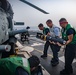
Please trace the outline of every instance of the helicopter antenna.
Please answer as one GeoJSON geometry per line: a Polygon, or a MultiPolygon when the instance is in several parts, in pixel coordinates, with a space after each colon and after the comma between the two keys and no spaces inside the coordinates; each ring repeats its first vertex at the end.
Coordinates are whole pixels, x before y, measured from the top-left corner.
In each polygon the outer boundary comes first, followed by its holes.
{"type": "Polygon", "coordinates": [[[20,0],[20,1],[25,3],[34,8],[45,14],[49,14],[49,13],[40,8],[29,2],[25,0],[20,0]]]}

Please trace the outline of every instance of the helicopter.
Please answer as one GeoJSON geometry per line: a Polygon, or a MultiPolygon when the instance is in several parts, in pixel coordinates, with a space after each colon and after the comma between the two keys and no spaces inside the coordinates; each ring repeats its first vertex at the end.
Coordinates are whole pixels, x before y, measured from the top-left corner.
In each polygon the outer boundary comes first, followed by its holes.
{"type": "Polygon", "coordinates": [[[42,9],[31,3],[25,0],[18,0],[32,7],[45,14],[49,14],[49,13],[42,9]]]}
{"type": "MultiPolygon", "coordinates": [[[[15,53],[15,44],[17,40],[17,38],[15,37],[16,34],[21,34],[22,33],[28,32],[28,30],[27,29],[29,29],[29,27],[27,27],[25,30],[22,29],[22,30],[13,30],[13,12],[12,12],[12,9],[10,3],[7,0],[0,0],[0,58],[6,58],[6,57],[9,57],[10,55],[13,55],[15,53]],[[7,10],[7,3],[9,3],[10,8],[9,6],[10,10],[7,10]]],[[[47,14],[47,13],[39,8],[34,8],[42,12],[47,14]]],[[[24,3],[25,3],[25,2],[24,3]]],[[[40,72],[39,73],[40,73],[40,72]]],[[[29,75],[29,74],[28,74],[29,75]]],[[[40,75],[41,75],[41,74],[40,75]]]]}
{"type": "Polygon", "coordinates": [[[0,8],[0,57],[3,58],[8,57],[13,54],[15,53],[15,44],[17,40],[15,37],[16,34],[21,34],[19,33],[27,32],[27,30],[13,30],[13,12],[10,11],[12,11],[11,6],[9,2],[5,0],[0,0],[0,5],[1,3],[0,8]],[[7,3],[8,3],[10,8],[9,9],[11,10],[7,10],[7,3]]]}
{"type": "MultiPolygon", "coordinates": [[[[13,30],[13,16],[14,12],[13,11],[10,3],[8,2],[10,1],[4,0],[0,0],[0,55],[1,53],[0,57],[2,58],[6,57],[10,57],[8,56],[11,55],[15,53],[15,44],[17,40],[18,39],[14,36],[17,34],[23,33],[29,31],[27,29],[17,30],[13,30]]],[[[36,9],[44,14],[49,14],[49,13],[40,8],[29,2],[25,0],[18,0],[20,1],[26,4],[27,4],[32,7],[36,9]]]]}

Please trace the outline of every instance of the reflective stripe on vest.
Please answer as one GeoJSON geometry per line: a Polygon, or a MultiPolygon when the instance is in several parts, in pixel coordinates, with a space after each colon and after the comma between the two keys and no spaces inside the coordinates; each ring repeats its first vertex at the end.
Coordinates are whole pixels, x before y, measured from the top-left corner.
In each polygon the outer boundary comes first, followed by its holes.
{"type": "Polygon", "coordinates": [[[27,59],[23,58],[22,57],[23,65],[23,66],[28,67],[28,63],[27,59]]]}

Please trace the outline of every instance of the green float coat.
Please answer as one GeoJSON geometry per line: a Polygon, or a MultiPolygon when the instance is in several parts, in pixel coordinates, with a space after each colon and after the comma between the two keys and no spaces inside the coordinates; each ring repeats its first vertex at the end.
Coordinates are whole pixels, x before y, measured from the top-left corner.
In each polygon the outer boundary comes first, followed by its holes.
{"type": "Polygon", "coordinates": [[[18,57],[13,57],[9,58],[4,58],[0,59],[0,71],[1,75],[15,75],[15,74],[17,67],[21,67],[29,73],[29,75],[30,75],[30,66],[28,60],[26,58],[18,57]]]}
{"type": "MultiPolygon", "coordinates": [[[[65,29],[62,33],[62,37],[64,40],[68,40],[68,35],[66,34],[67,30],[71,28],[75,30],[76,29],[72,28],[70,24],[68,24],[65,29]]],[[[68,44],[76,44],[76,34],[75,34],[71,43],[68,44]]]]}

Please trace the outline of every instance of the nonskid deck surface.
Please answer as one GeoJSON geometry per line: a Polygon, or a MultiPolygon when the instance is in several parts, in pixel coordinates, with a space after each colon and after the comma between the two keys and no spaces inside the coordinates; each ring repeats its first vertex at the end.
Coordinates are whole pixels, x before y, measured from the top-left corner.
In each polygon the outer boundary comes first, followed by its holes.
{"type": "MultiPolygon", "coordinates": [[[[52,52],[50,48],[50,46],[48,50],[48,57],[44,59],[40,57],[42,55],[43,52],[43,49],[44,49],[44,43],[46,42],[42,41],[34,37],[30,37],[30,44],[28,44],[27,42],[24,42],[23,44],[21,41],[20,43],[22,43],[23,47],[25,47],[26,48],[26,51],[28,49],[28,51],[31,55],[35,55],[38,56],[41,62],[41,65],[47,70],[48,73],[50,73],[48,75],[50,74],[50,75],[60,75],[59,73],[60,73],[61,70],[64,68],[64,63],[66,62],[64,61],[64,50],[63,50],[63,46],[59,52],[59,64],[57,66],[54,67],[52,66],[50,61],[51,61],[51,59],[52,59],[53,55],[52,55],[52,52]],[[29,47],[27,48],[27,47],[29,47]]],[[[74,59],[74,61],[73,61],[73,69],[74,69],[74,71],[72,75],[76,75],[76,59],[74,59]]],[[[47,75],[47,74],[46,75],[47,75]]]]}
{"type": "MultiPolygon", "coordinates": [[[[18,40],[16,44],[18,47],[16,48],[16,52],[18,56],[20,56],[28,58],[33,54],[30,53],[34,51],[34,48],[29,46],[25,46],[27,45],[23,46],[18,40]],[[17,51],[17,49],[18,49],[18,50],[17,51]]],[[[42,69],[43,75],[50,75],[44,67],[40,64],[42,67],[42,69]]]]}

